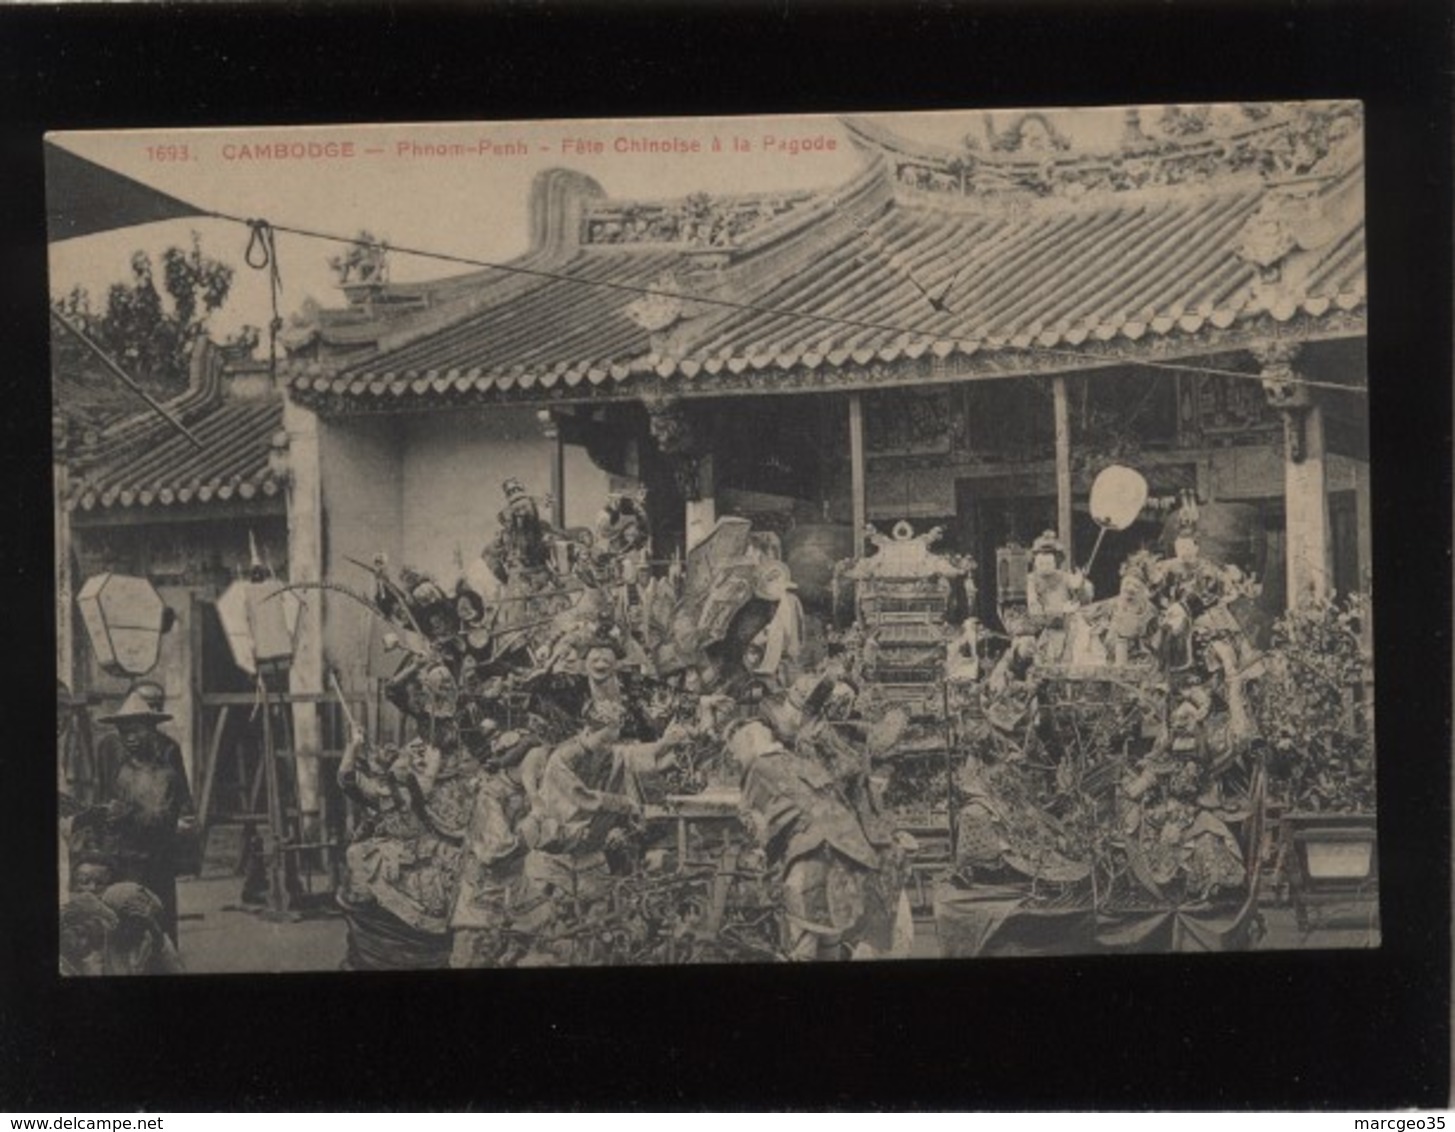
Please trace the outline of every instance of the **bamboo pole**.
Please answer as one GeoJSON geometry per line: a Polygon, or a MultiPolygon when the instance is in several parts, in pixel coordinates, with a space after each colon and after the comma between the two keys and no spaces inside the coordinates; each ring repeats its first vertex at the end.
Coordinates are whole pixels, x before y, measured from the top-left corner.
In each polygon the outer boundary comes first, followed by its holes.
{"type": "Polygon", "coordinates": [[[268,817],[272,835],[272,843],[269,848],[267,865],[269,881],[268,896],[268,910],[271,915],[282,916],[289,912],[291,904],[286,881],[285,843],[286,839],[285,817],[276,762],[277,757],[271,717],[272,705],[265,678],[261,672],[257,676],[262,722],[264,771],[268,800],[268,817]]]}

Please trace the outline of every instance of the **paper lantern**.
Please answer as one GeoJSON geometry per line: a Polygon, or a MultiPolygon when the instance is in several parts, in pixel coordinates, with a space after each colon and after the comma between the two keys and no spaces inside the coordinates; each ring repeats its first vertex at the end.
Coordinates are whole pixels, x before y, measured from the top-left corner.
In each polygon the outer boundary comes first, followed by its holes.
{"type": "Polygon", "coordinates": [[[111,675],[137,677],[150,673],[158,661],[161,635],[171,626],[172,614],[150,582],[145,578],[108,573],[93,576],[84,583],[76,599],[92,648],[102,668],[111,675]]]}
{"type": "Polygon", "coordinates": [[[1127,529],[1137,519],[1147,502],[1148,484],[1143,476],[1132,469],[1118,465],[1111,465],[1102,470],[1097,476],[1091,488],[1089,510],[1094,521],[1101,527],[1119,531],[1127,529]]]}
{"type": "Polygon", "coordinates": [[[299,598],[278,579],[266,578],[260,581],[242,580],[233,583],[217,601],[217,608],[234,660],[248,674],[284,670],[289,666],[296,650],[302,604],[299,598]]]}

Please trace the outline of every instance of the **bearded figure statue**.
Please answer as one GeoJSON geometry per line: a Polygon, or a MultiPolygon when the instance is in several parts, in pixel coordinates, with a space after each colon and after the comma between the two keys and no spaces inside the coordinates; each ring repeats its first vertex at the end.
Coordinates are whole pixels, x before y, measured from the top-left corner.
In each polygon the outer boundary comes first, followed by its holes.
{"type": "Polygon", "coordinates": [[[537,501],[529,495],[520,480],[511,477],[503,484],[507,506],[498,514],[499,532],[482,553],[482,557],[503,586],[518,574],[539,575],[552,570],[551,541],[552,527],[541,516],[537,501]]]}

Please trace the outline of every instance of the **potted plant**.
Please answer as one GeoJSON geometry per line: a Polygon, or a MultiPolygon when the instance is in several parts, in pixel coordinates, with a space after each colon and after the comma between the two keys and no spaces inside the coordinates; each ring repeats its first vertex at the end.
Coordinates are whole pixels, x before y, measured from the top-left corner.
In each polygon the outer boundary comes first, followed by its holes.
{"type": "Polygon", "coordinates": [[[1310,904],[1371,896],[1377,886],[1376,767],[1371,701],[1363,694],[1370,663],[1365,636],[1367,600],[1357,595],[1338,600],[1312,599],[1287,612],[1276,622],[1256,700],[1258,723],[1266,747],[1270,789],[1282,810],[1280,855],[1301,930],[1308,930],[1310,904]]]}

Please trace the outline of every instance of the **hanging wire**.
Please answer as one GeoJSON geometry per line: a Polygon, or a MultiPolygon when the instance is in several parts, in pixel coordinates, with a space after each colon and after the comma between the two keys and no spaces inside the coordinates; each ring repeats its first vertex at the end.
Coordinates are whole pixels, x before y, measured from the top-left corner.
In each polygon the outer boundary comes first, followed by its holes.
{"type": "Polygon", "coordinates": [[[269,274],[271,317],[269,324],[269,371],[272,382],[276,386],[277,370],[277,343],[284,325],[280,314],[279,303],[282,287],[282,281],[276,246],[276,229],[267,219],[249,219],[245,221],[250,230],[249,242],[244,254],[244,263],[256,270],[267,270],[269,274]]]}
{"type": "MultiPolygon", "coordinates": [[[[963,347],[968,340],[899,325],[707,296],[655,286],[624,283],[607,279],[584,278],[547,270],[485,260],[432,250],[391,244],[390,251],[412,256],[585,287],[665,299],[775,317],[879,331],[930,341],[951,341],[963,347]]],[[[249,254],[262,231],[266,255],[274,262],[274,319],[277,323],[277,291],[282,287],[277,278],[276,255],[272,253],[273,234],[277,232],[351,246],[368,246],[359,239],[317,230],[236,217],[222,212],[209,212],[209,216],[248,225],[254,231],[249,243],[249,254]]],[[[1213,375],[1263,383],[1261,374],[1194,364],[1163,362],[1110,353],[1096,356],[1095,360],[1169,371],[1213,375]]],[[[1336,383],[1294,376],[1281,380],[1285,384],[1367,396],[1367,386],[1336,383]]],[[[1021,350],[1088,362],[1087,355],[1074,350],[1027,344],[1021,350]]],[[[254,264],[249,258],[249,266],[266,267],[267,261],[254,264]]]]}

